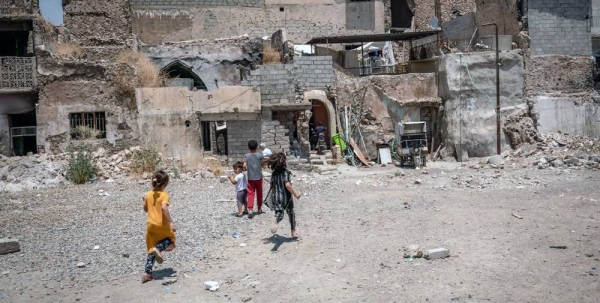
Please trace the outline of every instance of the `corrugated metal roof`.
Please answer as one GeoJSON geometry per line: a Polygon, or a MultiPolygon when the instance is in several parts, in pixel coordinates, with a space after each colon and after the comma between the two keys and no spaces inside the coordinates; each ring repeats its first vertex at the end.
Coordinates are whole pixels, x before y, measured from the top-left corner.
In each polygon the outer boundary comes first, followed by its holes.
{"type": "Polygon", "coordinates": [[[430,36],[437,35],[439,31],[425,31],[423,32],[407,32],[399,33],[377,34],[364,35],[342,36],[320,37],[314,38],[304,44],[327,44],[350,43],[380,42],[389,41],[404,41],[413,40],[430,36]]]}

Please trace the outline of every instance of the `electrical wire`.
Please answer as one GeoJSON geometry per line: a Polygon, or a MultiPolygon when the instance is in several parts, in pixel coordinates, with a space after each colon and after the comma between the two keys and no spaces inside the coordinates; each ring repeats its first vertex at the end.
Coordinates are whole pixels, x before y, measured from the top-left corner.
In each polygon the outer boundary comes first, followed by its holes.
{"type": "MultiPolygon", "coordinates": [[[[259,86],[255,86],[251,87],[239,94],[229,99],[223,101],[219,103],[208,107],[203,109],[199,110],[200,113],[209,109],[217,107],[230,101],[233,101],[243,95],[248,91],[256,89],[259,86]]],[[[231,104],[224,108],[227,109],[231,104]]]]}

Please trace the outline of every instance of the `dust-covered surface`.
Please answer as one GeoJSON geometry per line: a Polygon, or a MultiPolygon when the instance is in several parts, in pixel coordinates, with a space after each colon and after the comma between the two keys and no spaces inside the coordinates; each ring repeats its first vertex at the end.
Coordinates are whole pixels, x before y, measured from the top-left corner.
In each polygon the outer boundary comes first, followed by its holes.
{"type": "Polygon", "coordinates": [[[178,227],[177,238],[178,247],[156,271],[157,281],[140,284],[145,259],[144,222],[141,197],[148,187],[146,182],[131,180],[0,194],[0,235],[20,239],[21,252],[0,256],[0,293],[7,302],[239,302],[250,299],[254,302],[311,302],[328,300],[334,302],[425,302],[525,302],[596,302],[600,286],[599,277],[591,269],[600,265],[599,178],[596,171],[573,168],[523,168],[518,164],[508,162],[495,168],[474,159],[470,164],[446,162],[429,163],[427,170],[401,169],[392,166],[356,169],[345,165],[321,175],[298,173],[294,174],[294,185],[305,194],[296,204],[300,241],[291,240],[287,218],[280,224],[278,235],[273,238],[268,230],[273,220],[271,211],[249,220],[234,217],[233,186],[215,179],[198,178],[174,179],[169,186],[172,203],[172,215],[178,227]],[[450,250],[451,258],[437,260],[403,259],[403,246],[418,245],[422,251],[442,247],[450,250]],[[203,282],[211,280],[221,282],[217,292],[204,291],[203,282]],[[177,282],[166,287],[160,283],[177,275],[177,282]],[[553,249],[549,246],[568,246],[564,249],[553,249]]]}

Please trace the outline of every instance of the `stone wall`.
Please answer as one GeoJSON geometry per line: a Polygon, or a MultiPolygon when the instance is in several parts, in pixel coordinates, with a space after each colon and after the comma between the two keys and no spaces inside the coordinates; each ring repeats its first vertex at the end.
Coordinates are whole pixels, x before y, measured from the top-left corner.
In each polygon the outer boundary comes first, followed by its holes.
{"type": "Polygon", "coordinates": [[[7,114],[0,114],[0,154],[8,155],[9,151],[10,144],[9,119],[7,114]]]}
{"type": "MultiPolygon", "coordinates": [[[[441,127],[444,144],[450,151],[454,151],[455,145],[462,144],[470,156],[484,157],[496,154],[496,87],[495,52],[479,52],[481,53],[457,54],[447,54],[442,59],[440,69],[440,93],[443,100],[443,114],[441,127]],[[467,65],[473,81],[469,78],[465,65],[467,65]]],[[[501,110],[500,114],[502,127],[506,127],[505,122],[508,116],[528,109],[524,96],[524,70],[523,59],[517,51],[501,52],[502,66],[500,70],[500,94],[501,110]]],[[[501,131],[501,144],[503,150],[510,148],[510,143],[507,136],[501,131]]]]}
{"type": "Polygon", "coordinates": [[[550,54],[567,55],[591,55],[592,50],[591,41],[591,35],[589,27],[589,20],[585,17],[590,15],[590,1],[582,0],[528,0],[528,13],[529,35],[531,38],[531,55],[546,55],[550,54]]]}
{"type": "Polygon", "coordinates": [[[256,5],[256,1],[210,1],[210,5],[201,1],[133,1],[132,5],[133,13],[133,31],[144,43],[157,44],[168,41],[179,41],[199,39],[227,38],[247,34],[251,37],[269,36],[278,29],[285,29],[290,40],[300,44],[318,36],[384,33],[384,12],[382,0],[353,2],[336,0],[265,0],[263,5],[256,5]]]}

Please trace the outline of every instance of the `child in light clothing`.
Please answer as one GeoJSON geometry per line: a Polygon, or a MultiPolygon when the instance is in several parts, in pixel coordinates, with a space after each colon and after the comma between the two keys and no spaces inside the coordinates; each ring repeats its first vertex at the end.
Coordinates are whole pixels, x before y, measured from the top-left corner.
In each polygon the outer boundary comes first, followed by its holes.
{"type": "Polygon", "coordinates": [[[237,213],[237,217],[242,217],[243,213],[242,209],[247,212],[247,184],[248,184],[246,176],[243,172],[243,163],[238,161],[233,166],[234,170],[234,174],[229,175],[228,178],[233,185],[234,183],[236,192],[237,206],[238,211],[237,213]]]}

